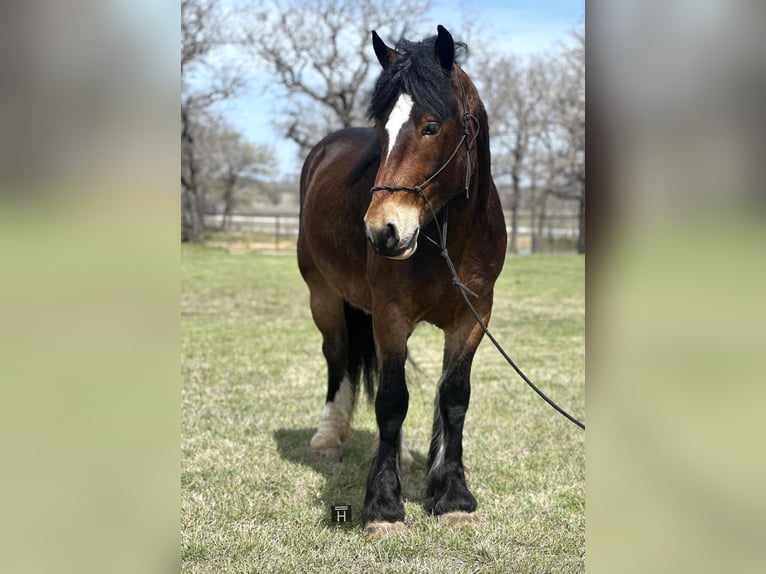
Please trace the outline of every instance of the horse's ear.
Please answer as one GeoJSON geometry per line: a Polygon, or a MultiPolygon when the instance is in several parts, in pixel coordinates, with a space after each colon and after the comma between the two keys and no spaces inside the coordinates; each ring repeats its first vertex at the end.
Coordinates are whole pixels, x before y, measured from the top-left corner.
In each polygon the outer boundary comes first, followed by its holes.
{"type": "Polygon", "coordinates": [[[375,53],[380,63],[384,69],[387,69],[390,64],[396,59],[398,55],[396,51],[386,45],[375,31],[373,29],[372,34],[373,45],[375,53]]]}
{"type": "Polygon", "coordinates": [[[450,33],[442,26],[438,25],[437,27],[438,33],[434,48],[435,56],[436,60],[445,71],[449,72],[452,70],[454,59],[454,42],[450,33]]]}

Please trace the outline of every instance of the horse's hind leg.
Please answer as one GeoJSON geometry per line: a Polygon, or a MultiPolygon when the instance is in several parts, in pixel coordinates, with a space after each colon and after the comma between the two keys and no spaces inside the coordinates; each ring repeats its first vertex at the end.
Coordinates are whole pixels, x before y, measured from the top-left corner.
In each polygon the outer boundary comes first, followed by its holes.
{"type": "Polygon", "coordinates": [[[358,381],[348,376],[347,370],[348,356],[348,336],[342,297],[329,287],[322,286],[318,287],[311,286],[311,309],[314,320],[323,337],[322,350],[327,363],[328,373],[326,402],[322,411],[318,428],[310,443],[312,457],[340,457],[342,443],[351,435],[351,421],[357,393],[358,381]]]}

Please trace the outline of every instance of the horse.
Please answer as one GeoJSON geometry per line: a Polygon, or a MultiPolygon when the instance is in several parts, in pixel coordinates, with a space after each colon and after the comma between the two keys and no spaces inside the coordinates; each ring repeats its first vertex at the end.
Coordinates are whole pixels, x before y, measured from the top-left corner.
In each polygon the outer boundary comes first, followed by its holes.
{"type": "Polygon", "coordinates": [[[476,501],[466,483],[462,454],[462,434],[471,391],[470,377],[473,358],[484,333],[466,306],[455,283],[472,295],[474,307],[486,325],[490,320],[495,282],[502,269],[506,250],[506,230],[500,202],[492,177],[487,114],[474,84],[455,60],[467,46],[455,42],[445,27],[437,26],[437,34],[419,42],[402,40],[392,49],[373,30],[372,45],[381,68],[367,111],[375,127],[347,128],[328,135],[315,146],[305,160],[300,177],[300,220],[297,252],[299,269],[309,289],[311,315],[322,336],[322,349],[327,365],[327,394],[316,432],[309,443],[312,457],[338,457],[351,431],[352,416],[362,378],[374,410],[378,429],[377,448],[368,475],[361,519],[364,533],[370,538],[403,531],[400,475],[413,461],[402,436],[402,424],[409,408],[405,373],[408,339],[418,323],[429,322],[444,332],[443,368],[435,399],[432,435],[427,461],[427,488],[423,504],[425,511],[451,527],[477,524],[476,501]]]}

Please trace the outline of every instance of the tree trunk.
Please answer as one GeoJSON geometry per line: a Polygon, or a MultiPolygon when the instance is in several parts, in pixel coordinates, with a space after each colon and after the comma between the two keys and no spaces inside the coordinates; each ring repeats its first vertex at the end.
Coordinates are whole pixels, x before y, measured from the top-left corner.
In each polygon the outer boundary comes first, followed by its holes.
{"type": "Polygon", "coordinates": [[[513,155],[513,165],[511,169],[512,185],[512,204],[511,208],[512,226],[510,244],[510,250],[513,254],[518,253],[517,235],[518,237],[518,213],[521,195],[520,174],[527,144],[527,137],[519,130],[516,136],[515,147],[512,151],[513,155]]]}
{"type": "Polygon", "coordinates": [[[517,243],[518,205],[518,199],[517,201],[515,192],[514,191],[514,198],[512,202],[511,209],[511,231],[509,244],[508,251],[515,254],[518,252],[517,243]]]}
{"type": "Polygon", "coordinates": [[[514,166],[511,174],[512,176],[512,184],[511,219],[511,235],[509,245],[509,251],[514,254],[518,253],[517,237],[518,233],[518,212],[520,201],[520,179],[517,171],[514,166]]]}
{"type": "Polygon", "coordinates": [[[184,190],[182,199],[184,210],[182,221],[182,239],[186,241],[197,242],[203,242],[205,238],[204,228],[203,209],[200,205],[200,196],[188,190],[184,190]]]}
{"type": "Polygon", "coordinates": [[[224,210],[222,218],[221,229],[227,231],[228,231],[231,225],[231,221],[235,200],[234,193],[238,178],[236,171],[230,169],[226,175],[224,182],[225,187],[223,196],[224,206],[224,210]]]}
{"type": "Polygon", "coordinates": [[[197,178],[197,166],[194,151],[194,141],[191,132],[187,110],[182,107],[182,132],[181,136],[182,156],[182,172],[181,176],[182,190],[182,241],[201,242],[205,240],[204,225],[204,201],[197,178]]]}
{"type": "Polygon", "coordinates": [[[577,244],[577,253],[581,254],[585,254],[585,199],[583,194],[579,201],[579,230],[577,244]]]}
{"type": "Polygon", "coordinates": [[[533,250],[536,252],[540,252],[542,247],[542,241],[547,215],[547,201],[548,193],[545,189],[541,191],[540,198],[540,208],[537,221],[535,222],[537,227],[534,232],[533,241],[533,250]]]}
{"type": "Polygon", "coordinates": [[[535,226],[537,214],[537,199],[535,195],[534,185],[531,191],[531,198],[530,229],[530,240],[531,244],[530,247],[531,253],[536,253],[536,241],[535,226]]]}

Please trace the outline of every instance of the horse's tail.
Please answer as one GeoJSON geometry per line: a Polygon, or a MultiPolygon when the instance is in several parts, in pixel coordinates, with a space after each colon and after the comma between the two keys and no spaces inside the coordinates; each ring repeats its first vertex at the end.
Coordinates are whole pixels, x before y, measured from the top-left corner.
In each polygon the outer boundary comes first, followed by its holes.
{"type": "Polygon", "coordinates": [[[375,382],[378,370],[377,357],[373,334],[372,316],[352,306],[344,301],[345,320],[348,334],[348,355],[347,370],[352,382],[356,388],[361,377],[364,381],[364,386],[368,402],[374,401],[375,391],[375,382]]]}

